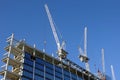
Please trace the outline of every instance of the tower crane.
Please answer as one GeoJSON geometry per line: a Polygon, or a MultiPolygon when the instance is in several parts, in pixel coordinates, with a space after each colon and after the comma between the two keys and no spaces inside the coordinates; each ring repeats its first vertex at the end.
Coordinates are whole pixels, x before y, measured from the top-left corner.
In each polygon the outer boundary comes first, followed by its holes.
{"type": "Polygon", "coordinates": [[[111,65],[111,69],[112,75],[112,80],[116,80],[114,72],[113,65],[111,65]]]}
{"type": "Polygon", "coordinates": [[[103,47],[101,51],[102,53],[102,65],[103,71],[103,75],[105,75],[105,66],[104,55],[104,51],[103,47]]]}
{"type": "Polygon", "coordinates": [[[87,27],[85,27],[84,34],[84,53],[83,50],[82,51],[81,47],[79,47],[79,51],[80,53],[79,57],[82,62],[85,62],[86,69],[89,71],[90,71],[89,65],[88,60],[89,62],[89,58],[87,56],[87,27]]]}
{"type": "Polygon", "coordinates": [[[104,54],[104,49],[102,47],[101,51],[102,55],[102,65],[103,71],[102,80],[105,80],[106,78],[105,71],[105,67],[104,54]]]}
{"type": "Polygon", "coordinates": [[[53,21],[53,20],[48,7],[46,3],[45,5],[45,9],[49,20],[50,24],[54,37],[54,38],[56,42],[58,51],[57,52],[59,59],[61,60],[66,58],[67,53],[64,49],[63,51],[64,43],[64,41],[61,45],[56,31],[53,21]]]}

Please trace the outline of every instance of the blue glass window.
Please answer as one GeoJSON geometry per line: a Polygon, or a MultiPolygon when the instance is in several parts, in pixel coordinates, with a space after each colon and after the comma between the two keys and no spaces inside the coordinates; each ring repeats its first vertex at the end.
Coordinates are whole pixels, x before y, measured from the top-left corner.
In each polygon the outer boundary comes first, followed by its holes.
{"type": "Polygon", "coordinates": [[[36,75],[35,76],[35,80],[44,80],[44,77],[36,75]]]}
{"type": "Polygon", "coordinates": [[[29,59],[25,58],[24,59],[24,63],[29,65],[32,66],[33,66],[33,61],[29,59]]]}
{"type": "Polygon", "coordinates": [[[36,58],[36,63],[41,64],[45,64],[45,61],[39,58],[36,58]]]}
{"type": "Polygon", "coordinates": [[[56,71],[60,73],[62,73],[62,69],[59,67],[55,66],[55,71],[56,71]]]}
{"type": "Polygon", "coordinates": [[[46,62],[45,65],[50,68],[53,69],[53,64],[46,62]]]}
{"type": "Polygon", "coordinates": [[[77,80],[77,75],[76,75],[72,73],[71,72],[71,76],[73,80],[77,80]]]}
{"type": "Polygon", "coordinates": [[[23,77],[22,76],[22,80],[31,80],[29,78],[23,77]]]}
{"type": "Polygon", "coordinates": [[[31,55],[29,53],[25,52],[25,58],[31,59],[31,55]]]}
{"type": "Polygon", "coordinates": [[[35,74],[37,75],[44,76],[44,71],[38,70],[40,69],[35,69],[35,74]]]}
{"type": "Polygon", "coordinates": [[[64,70],[64,75],[70,77],[70,72],[66,70],[64,70]]]}
{"type": "Polygon", "coordinates": [[[54,76],[48,73],[46,73],[45,76],[47,79],[52,80],[54,79],[54,76]]]}
{"type": "Polygon", "coordinates": [[[30,66],[26,64],[24,64],[24,68],[22,68],[31,72],[33,72],[33,67],[30,66]]]}
{"type": "Polygon", "coordinates": [[[44,65],[38,64],[36,62],[35,67],[36,69],[40,69],[40,70],[44,71],[44,65]]]}
{"type": "MultiPolygon", "coordinates": [[[[70,72],[67,70],[60,68],[62,67],[56,66],[55,65],[55,69],[53,68],[54,66],[53,64],[46,61],[37,57],[36,56],[35,63],[35,67],[34,71],[35,69],[34,80],[44,80],[44,76],[45,78],[45,80],[53,80],[55,77],[55,80],[63,80],[63,76],[64,78],[64,80],[73,80],[77,80],[77,75],[73,73],[72,72],[70,77],[70,72]],[[55,72],[53,71],[55,70],[55,72]],[[71,76],[71,79],[70,78],[71,76]]],[[[24,63],[23,66],[24,66],[23,69],[23,73],[22,80],[32,80],[33,76],[33,63],[34,63],[32,59],[31,58],[31,54],[30,54],[26,52],[25,53],[24,63]]],[[[82,78],[78,77],[78,80],[84,80],[82,78]]]]}
{"type": "Polygon", "coordinates": [[[66,76],[64,76],[64,80],[70,80],[70,77],[66,76]]]}
{"type": "Polygon", "coordinates": [[[56,77],[55,76],[55,80],[62,80],[62,78],[56,77]]]}
{"type": "Polygon", "coordinates": [[[51,69],[47,67],[46,68],[46,72],[50,74],[54,74],[54,73],[53,69],[51,69]]]}
{"type": "Polygon", "coordinates": [[[62,78],[62,73],[60,73],[56,71],[55,74],[56,77],[61,78],[62,78]]]}
{"type": "Polygon", "coordinates": [[[27,77],[32,79],[33,78],[33,74],[32,73],[25,70],[23,72],[23,76],[27,77]]]}

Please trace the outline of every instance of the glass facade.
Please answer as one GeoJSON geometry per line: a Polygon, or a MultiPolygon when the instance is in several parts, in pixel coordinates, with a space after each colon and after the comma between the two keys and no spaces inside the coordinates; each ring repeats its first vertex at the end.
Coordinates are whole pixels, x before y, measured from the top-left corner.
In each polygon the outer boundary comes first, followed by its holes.
{"type": "Polygon", "coordinates": [[[22,80],[83,80],[83,79],[75,74],[72,73],[67,70],[64,69],[60,67],[54,65],[42,59],[36,57],[33,61],[33,59],[31,59],[31,55],[29,53],[25,53],[23,68],[22,80]]]}

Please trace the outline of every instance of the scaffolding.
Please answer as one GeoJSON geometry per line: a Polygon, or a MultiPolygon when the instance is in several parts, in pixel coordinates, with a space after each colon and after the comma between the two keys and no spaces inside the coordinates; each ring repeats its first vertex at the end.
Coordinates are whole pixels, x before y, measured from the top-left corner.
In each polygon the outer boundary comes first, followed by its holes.
{"type": "Polygon", "coordinates": [[[13,36],[8,37],[7,40],[8,46],[4,48],[6,49],[4,50],[8,51],[4,54],[3,55],[2,61],[5,63],[2,67],[1,65],[2,71],[0,71],[0,75],[1,75],[4,77],[0,80],[21,80],[22,70],[22,65],[24,58],[23,60],[23,55],[24,51],[23,50],[25,49],[22,50],[17,47],[17,45],[21,42],[14,39],[14,34],[11,35],[13,36]]]}

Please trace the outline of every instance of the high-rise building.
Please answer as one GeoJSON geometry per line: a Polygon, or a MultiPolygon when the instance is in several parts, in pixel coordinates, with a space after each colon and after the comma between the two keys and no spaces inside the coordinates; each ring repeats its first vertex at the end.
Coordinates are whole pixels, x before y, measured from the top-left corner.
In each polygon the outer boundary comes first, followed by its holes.
{"type": "Polygon", "coordinates": [[[59,59],[49,55],[46,53],[42,51],[35,48],[35,46],[33,47],[27,44],[26,44],[24,40],[18,41],[14,39],[14,35],[13,35],[7,39],[8,44],[6,48],[5,46],[5,50],[7,51],[4,55],[3,59],[1,60],[6,64],[2,66],[2,71],[0,71],[0,75],[1,75],[4,77],[0,80],[100,80],[99,78],[90,72],[81,67],[75,63],[68,59],[60,60],[59,59]]]}

